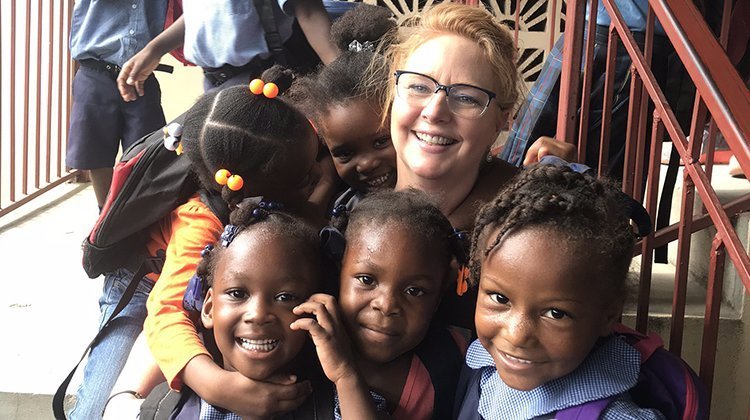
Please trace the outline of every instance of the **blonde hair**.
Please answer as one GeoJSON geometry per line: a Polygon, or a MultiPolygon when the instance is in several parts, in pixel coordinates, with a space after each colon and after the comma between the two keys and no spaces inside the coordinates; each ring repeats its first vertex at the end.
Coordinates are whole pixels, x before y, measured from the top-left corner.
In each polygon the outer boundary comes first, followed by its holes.
{"type": "MultiPolygon", "coordinates": [[[[498,91],[495,100],[503,111],[511,110],[516,103],[519,93],[519,76],[517,64],[517,50],[507,29],[494,19],[493,15],[482,7],[476,7],[453,3],[441,3],[422,13],[409,17],[400,24],[396,31],[392,32],[389,41],[381,44],[389,76],[394,74],[412,53],[424,43],[437,36],[447,34],[462,36],[475,42],[481,48],[491,67],[498,91]]],[[[390,105],[395,95],[395,79],[390,76],[384,100],[384,122],[387,117],[390,105]]],[[[382,78],[383,71],[372,68],[372,75],[379,74],[382,78]]]]}

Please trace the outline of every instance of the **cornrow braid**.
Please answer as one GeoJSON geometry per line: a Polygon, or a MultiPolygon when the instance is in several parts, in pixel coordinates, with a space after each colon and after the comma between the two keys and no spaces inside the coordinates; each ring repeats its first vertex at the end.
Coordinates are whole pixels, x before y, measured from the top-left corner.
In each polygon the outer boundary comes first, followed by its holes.
{"type": "Polygon", "coordinates": [[[607,278],[613,281],[614,290],[621,291],[624,287],[635,239],[627,208],[623,204],[620,190],[612,182],[576,172],[566,166],[538,164],[519,173],[514,180],[491,201],[483,206],[478,213],[471,241],[470,280],[473,286],[478,283],[481,273],[481,264],[493,250],[499,247],[507,234],[527,228],[536,227],[548,228],[564,235],[571,241],[586,241],[592,251],[609,271],[607,278]]]}
{"type": "Polygon", "coordinates": [[[408,189],[399,191],[388,190],[371,193],[359,202],[350,213],[341,212],[332,218],[332,225],[342,231],[348,243],[356,237],[362,228],[373,225],[382,226],[390,222],[396,222],[411,235],[422,238],[425,245],[432,248],[446,270],[450,267],[451,262],[455,257],[461,265],[466,263],[467,254],[465,245],[462,240],[462,235],[457,235],[447,218],[424,192],[416,189],[408,189]]]}
{"type": "MultiPolygon", "coordinates": [[[[279,209],[278,205],[270,203],[259,203],[249,200],[244,200],[230,215],[230,222],[236,229],[233,235],[234,240],[242,235],[247,234],[259,229],[271,232],[281,240],[291,241],[295,243],[295,249],[304,255],[314,255],[317,261],[321,260],[321,250],[318,233],[311,225],[299,218],[279,209]]],[[[208,252],[203,252],[201,260],[196,269],[196,274],[205,280],[205,291],[213,285],[213,275],[216,263],[226,247],[222,246],[221,238],[208,252]]],[[[231,246],[230,242],[227,246],[231,246]]]]}
{"type": "MultiPolygon", "coordinates": [[[[286,151],[307,141],[313,130],[303,114],[281,97],[271,99],[251,93],[247,86],[242,85],[211,92],[201,97],[187,113],[183,131],[182,142],[185,154],[190,159],[193,172],[197,174],[204,187],[211,190],[221,191],[222,196],[232,207],[248,196],[248,190],[254,175],[266,176],[279,171],[286,151]],[[225,186],[221,186],[214,181],[214,175],[218,169],[227,169],[230,173],[240,175],[245,181],[245,187],[236,192],[225,186]]],[[[275,65],[262,74],[262,81],[276,83],[281,93],[290,87],[294,76],[292,72],[275,65]]]]}

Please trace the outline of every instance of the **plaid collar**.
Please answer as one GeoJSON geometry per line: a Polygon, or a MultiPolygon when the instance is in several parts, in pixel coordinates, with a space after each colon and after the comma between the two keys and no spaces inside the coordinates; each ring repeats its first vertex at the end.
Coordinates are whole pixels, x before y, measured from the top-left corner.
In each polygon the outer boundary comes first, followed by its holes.
{"type": "Polygon", "coordinates": [[[230,411],[220,408],[215,407],[202,399],[201,400],[200,405],[200,409],[199,420],[241,420],[240,416],[230,411]]]}
{"type": "Polygon", "coordinates": [[[499,378],[493,359],[478,340],[473,341],[467,352],[466,361],[469,367],[481,370],[478,412],[484,419],[529,419],[588,402],[617,395],[626,392],[636,384],[640,368],[640,354],[622,339],[612,335],[603,343],[594,349],[579,367],[568,375],[549,382],[529,391],[520,391],[509,387],[499,378]]]}

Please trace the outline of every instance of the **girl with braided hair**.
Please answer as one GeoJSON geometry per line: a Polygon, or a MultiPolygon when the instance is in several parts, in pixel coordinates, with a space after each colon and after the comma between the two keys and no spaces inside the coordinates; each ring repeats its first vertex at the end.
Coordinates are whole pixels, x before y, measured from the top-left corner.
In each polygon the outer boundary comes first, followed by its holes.
{"type": "MultiPolygon", "coordinates": [[[[324,290],[321,251],[317,230],[300,218],[278,210],[272,203],[244,201],[233,213],[218,242],[205,248],[195,274],[204,284],[204,296],[200,316],[206,336],[214,338],[207,341],[207,347],[218,352],[215,356],[217,362],[227,371],[235,372],[256,381],[268,381],[283,375],[294,375],[312,381],[314,395],[294,411],[283,415],[281,419],[306,418],[321,406],[331,407],[331,403],[321,404],[320,398],[330,398],[330,393],[325,392],[328,386],[315,360],[314,349],[309,345],[306,332],[292,330],[289,325],[299,318],[292,309],[306,300],[314,293],[324,290]]],[[[171,418],[180,419],[208,418],[239,419],[238,415],[216,407],[188,389],[180,393],[179,403],[173,409],[171,418]]],[[[253,418],[268,418],[265,414],[253,418]]]]}
{"type": "Polygon", "coordinates": [[[292,97],[300,103],[305,112],[315,123],[320,135],[331,154],[335,168],[339,176],[351,189],[343,194],[336,202],[347,202],[351,199],[357,200],[364,193],[376,190],[393,188],[396,182],[395,155],[388,127],[381,123],[383,114],[380,105],[388,77],[384,71],[376,75],[368,74],[368,68],[375,62],[384,61],[383,56],[376,52],[376,46],[386,33],[395,27],[395,21],[389,9],[378,6],[361,4],[346,13],[332,25],[331,34],[332,40],[342,52],[335,60],[323,68],[315,75],[299,79],[291,90],[292,97]]]}
{"type": "Polygon", "coordinates": [[[552,418],[563,410],[607,397],[611,398],[600,418],[663,418],[658,411],[638,408],[628,395],[628,390],[636,385],[640,368],[640,354],[626,342],[614,336],[612,330],[621,313],[626,280],[635,238],[627,206],[623,204],[621,191],[612,183],[576,172],[568,166],[540,165],[524,171],[479,212],[472,237],[470,279],[479,289],[475,317],[478,339],[470,345],[459,391],[458,419],[515,419],[552,418]]]}
{"type": "MultiPolygon", "coordinates": [[[[255,381],[237,373],[224,370],[212,360],[195,327],[198,320],[190,316],[183,306],[183,299],[189,280],[194,273],[204,246],[217,240],[224,226],[223,217],[250,196],[282,203],[290,211],[315,220],[323,220],[330,195],[316,159],[319,148],[314,129],[305,116],[281,96],[291,85],[293,74],[275,65],[248,86],[235,86],[203,95],[187,112],[182,126],[169,126],[165,132],[165,147],[184,153],[202,189],[163,219],[155,229],[149,250],[155,255],[159,252],[165,253],[165,262],[142,310],[145,321],[140,317],[152,355],[171,388],[180,391],[184,383],[208,402],[242,414],[267,415],[288,411],[300,404],[309,394],[309,386],[285,376],[270,383],[255,381]]],[[[148,385],[138,390],[143,395],[151,390],[148,385]]]]}
{"type": "Polygon", "coordinates": [[[371,392],[370,404],[395,419],[451,419],[457,381],[468,341],[455,329],[449,329],[436,313],[444,295],[450,293],[451,265],[454,261],[465,262],[466,254],[462,232],[455,232],[447,219],[422,191],[408,189],[403,191],[379,191],[367,195],[349,213],[343,205],[335,208],[331,228],[324,229],[325,249],[341,264],[338,301],[329,295],[317,294],[294,310],[296,314],[314,314],[318,320],[331,319],[326,329],[306,318],[296,321],[293,327],[310,330],[324,369],[335,385],[338,393],[335,412],[336,418],[363,418],[357,415],[347,416],[349,394],[346,383],[362,385],[371,392]],[[331,338],[343,343],[349,340],[341,336],[349,337],[355,356],[354,363],[339,356],[331,357],[319,347],[331,338]]]}

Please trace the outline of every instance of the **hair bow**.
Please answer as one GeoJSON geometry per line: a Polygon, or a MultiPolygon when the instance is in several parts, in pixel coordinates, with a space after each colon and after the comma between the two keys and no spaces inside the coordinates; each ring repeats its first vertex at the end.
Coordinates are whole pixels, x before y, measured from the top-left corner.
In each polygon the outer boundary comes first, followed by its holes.
{"type": "Polygon", "coordinates": [[[375,44],[370,41],[365,41],[363,44],[356,40],[353,40],[348,46],[348,50],[354,52],[359,52],[366,51],[373,52],[375,49],[375,44]]]}
{"type": "Polygon", "coordinates": [[[182,126],[179,123],[173,122],[163,128],[164,138],[164,144],[165,148],[171,151],[175,151],[178,156],[182,153],[182,149],[181,138],[183,130],[182,126]]]}

